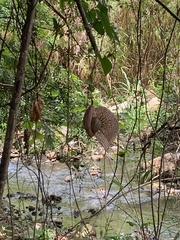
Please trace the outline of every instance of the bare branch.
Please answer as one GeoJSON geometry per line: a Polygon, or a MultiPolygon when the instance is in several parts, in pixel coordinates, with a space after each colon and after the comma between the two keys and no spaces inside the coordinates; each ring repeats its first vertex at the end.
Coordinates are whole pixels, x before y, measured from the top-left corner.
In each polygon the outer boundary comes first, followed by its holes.
{"type": "Polygon", "coordinates": [[[87,20],[87,18],[83,8],[80,0],[75,0],[76,3],[79,11],[82,18],[83,24],[85,28],[85,29],[90,41],[95,53],[99,58],[100,56],[100,55],[96,42],[92,33],[91,27],[90,26],[87,20]]]}
{"type": "MultiPolygon", "coordinates": [[[[170,15],[178,21],[180,22],[180,18],[175,14],[163,3],[159,0],[154,0],[161,5],[170,15]]],[[[179,10],[178,11],[179,13],[179,10]]]]}
{"type": "Polygon", "coordinates": [[[63,16],[63,14],[56,10],[54,6],[49,2],[46,0],[44,0],[44,2],[52,11],[53,9],[53,13],[54,11],[59,17],[63,19],[65,23],[67,23],[66,20],[65,16],[63,16]]]}

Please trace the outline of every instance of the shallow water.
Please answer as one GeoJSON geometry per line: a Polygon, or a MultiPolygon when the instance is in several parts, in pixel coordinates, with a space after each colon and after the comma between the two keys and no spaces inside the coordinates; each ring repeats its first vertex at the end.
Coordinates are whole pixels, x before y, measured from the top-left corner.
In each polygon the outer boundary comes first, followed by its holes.
{"type": "MultiPolygon", "coordinates": [[[[81,168],[79,172],[72,172],[75,176],[74,180],[66,183],[65,179],[70,173],[70,171],[66,165],[61,163],[43,163],[40,170],[32,166],[25,166],[20,163],[10,162],[9,169],[9,192],[16,194],[16,195],[10,200],[16,204],[20,203],[17,192],[21,192],[27,194],[32,194],[36,196],[39,188],[45,195],[56,195],[62,197],[62,201],[56,205],[51,209],[56,218],[62,220],[64,227],[69,227],[80,221],[79,209],[83,217],[87,217],[91,216],[91,212],[96,211],[107,204],[118,191],[120,193],[112,203],[107,205],[102,212],[90,220],[90,223],[94,226],[99,235],[98,239],[104,239],[104,235],[115,236],[122,233],[127,234],[134,234],[134,230],[139,230],[139,226],[142,224],[141,219],[141,210],[143,217],[143,224],[146,224],[151,231],[153,229],[152,218],[152,212],[151,195],[148,187],[143,187],[140,192],[141,199],[139,200],[139,191],[131,191],[132,187],[136,185],[135,183],[128,185],[125,189],[121,190],[117,184],[113,183],[109,192],[108,190],[112,180],[113,172],[115,168],[115,163],[111,160],[93,163],[92,161],[88,166],[81,168]],[[88,170],[91,165],[94,165],[102,170],[101,176],[91,176],[88,170]],[[140,209],[139,201],[141,201],[141,207],[140,209]]],[[[163,224],[163,233],[161,239],[173,239],[179,228],[178,224],[180,220],[179,213],[180,207],[176,198],[172,198],[168,200],[167,212],[163,224]]],[[[154,216],[157,222],[158,200],[158,194],[154,194],[153,206],[155,212],[154,216]]],[[[160,207],[163,213],[163,208],[166,201],[162,198],[160,202],[160,207]]],[[[120,179],[121,167],[119,163],[116,176],[120,179]]],[[[36,201],[30,201],[26,199],[26,207],[31,204],[35,204],[36,201]]],[[[41,202],[42,195],[39,193],[39,201],[41,202]]],[[[127,178],[125,179],[122,185],[125,186],[127,178]]],[[[7,195],[7,189],[4,194],[7,195]]]]}

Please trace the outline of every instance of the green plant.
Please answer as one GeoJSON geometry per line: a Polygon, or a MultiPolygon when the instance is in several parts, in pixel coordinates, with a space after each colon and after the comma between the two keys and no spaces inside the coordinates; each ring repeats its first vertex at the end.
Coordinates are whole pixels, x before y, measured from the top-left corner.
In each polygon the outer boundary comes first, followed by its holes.
{"type": "Polygon", "coordinates": [[[6,227],[2,226],[1,225],[0,235],[0,239],[7,239],[7,231],[6,227]]]}
{"type": "Polygon", "coordinates": [[[28,231],[29,233],[22,234],[24,235],[22,236],[26,239],[31,239],[46,240],[53,240],[55,236],[55,232],[52,230],[46,227],[41,227],[43,226],[39,227],[39,228],[35,230],[35,235],[33,232],[34,230],[35,229],[29,229],[28,231]],[[30,233],[31,231],[32,233],[30,233]]]}
{"type": "Polygon", "coordinates": [[[122,235],[116,236],[107,237],[106,240],[133,240],[134,238],[134,237],[130,235],[126,235],[120,234],[122,235]]]}
{"type": "MultiPolygon", "coordinates": [[[[148,158],[152,159],[156,156],[162,156],[167,149],[169,139],[174,145],[174,131],[167,135],[168,130],[179,126],[179,64],[179,30],[173,17],[171,10],[178,13],[178,5],[172,1],[166,1],[166,10],[155,1],[94,1],[64,0],[60,1],[37,1],[37,9],[35,23],[33,29],[28,58],[25,68],[23,88],[16,132],[20,134],[14,143],[14,147],[19,151],[17,166],[21,165],[28,155],[28,161],[33,155],[35,159],[33,169],[27,164],[27,168],[37,181],[33,182],[36,187],[37,201],[37,209],[40,195],[46,196],[43,171],[40,167],[41,163],[41,157],[48,149],[58,153],[65,146],[66,153],[60,157],[60,162],[68,164],[68,168],[62,173],[77,175],[68,183],[56,184],[61,189],[66,184],[65,199],[71,199],[66,202],[72,220],[67,223],[67,228],[75,225],[77,221],[85,222],[94,218],[104,210],[108,213],[109,203],[117,204],[117,209],[109,209],[114,213],[121,214],[122,203],[116,202],[114,187],[121,193],[125,192],[124,218],[134,212],[140,227],[140,237],[145,238],[142,234],[151,229],[157,239],[161,238],[162,228],[167,209],[167,199],[163,199],[166,204],[162,205],[160,193],[157,202],[154,201],[153,183],[151,187],[149,202],[151,209],[152,224],[146,227],[146,211],[141,193],[147,193],[139,188],[139,184],[151,180],[151,170],[142,173],[138,170],[141,163],[148,158]],[[91,176],[87,176],[88,168],[91,163],[91,157],[97,149],[93,141],[91,147],[82,125],[82,119],[86,107],[93,100],[93,105],[107,104],[116,104],[118,108],[120,102],[127,102],[126,108],[119,112],[119,120],[120,136],[117,142],[118,151],[110,158],[108,152],[99,163],[105,176],[107,170],[106,166],[110,161],[110,170],[107,174],[108,181],[104,178],[91,176]],[[87,198],[88,204],[97,199],[98,211],[91,209],[92,214],[87,220],[88,210],[83,206],[82,199],[87,194],[84,186],[87,182],[95,188],[103,186],[105,194],[101,199],[99,195],[87,198]],[[148,113],[146,103],[146,89],[154,90],[163,104],[155,113],[148,113]],[[30,122],[30,116],[31,106],[39,97],[43,99],[44,103],[41,117],[38,122],[30,122]],[[23,154],[24,140],[22,134],[23,129],[31,134],[27,136],[26,142],[30,149],[30,154],[23,154]],[[72,149],[70,144],[77,141],[82,149],[72,149]],[[75,218],[73,214],[74,208],[78,210],[81,219],[75,218]],[[150,133],[151,144],[146,145],[150,133]],[[119,146],[122,141],[123,151],[119,151],[119,146]],[[160,129],[167,120],[168,124],[164,128],[160,129]],[[130,191],[134,184],[136,192],[130,191]],[[80,159],[84,158],[82,168],[80,159]],[[169,6],[169,13],[165,12],[169,6]],[[131,141],[134,145],[132,151],[131,141]],[[129,191],[132,195],[128,195],[129,191]]],[[[0,111],[0,132],[3,137],[7,125],[7,113],[16,73],[21,41],[21,34],[23,30],[26,13],[26,4],[20,0],[9,2],[3,0],[0,4],[0,47],[0,96],[2,100],[0,111]]],[[[44,239],[53,237],[53,233],[49,228],[41,229],[34,229],[28,225],[30,221],[24,222],[23,227],[31,231],[30,237],[34,236],[44,239]]],[[[106,217],[108,221],[103,222],[104,236],[110,231],[113,215],[106,217]]],[[[112,234],[111,239],[133,239],[130,234],[112,234]]],[[[46,208],[47,219],[40,219],[45,225],[50,214],[48,202],[48,209],[46,208]]],[[[21,230],[21,223],[13,222],[16,231],[21,230]]],[[[22,181],[19,177],[19,168],[15,173],[18,181],[22,181]]],[[[129,225],[133,226],[133,221],[128,221],[129,225]]],[[[36,223],[40,220],[36,219],[36,223]]]]}

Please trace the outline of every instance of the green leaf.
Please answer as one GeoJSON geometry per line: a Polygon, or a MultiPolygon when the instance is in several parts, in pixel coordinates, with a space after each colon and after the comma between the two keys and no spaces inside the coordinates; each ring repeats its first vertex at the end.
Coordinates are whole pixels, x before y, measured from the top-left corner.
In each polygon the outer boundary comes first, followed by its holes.
{"type": "Polygon", "coordinates": [[[44,135],[39,132],[35,130],[34,129],[34,134],[35,138],[41,141],[42,143],[44,140],[44,135]]]}
{"type": "Polygon", "coordinates": [[[57,31],[58,31],[59,27],[59,25],[56,19],[54,18],[53,17],[53,22],[54,30],[57,31]]]}
{"type": "Polygon", "coordinates": [[[103,89],[106,93],[109,99],[111,96],[111,89],[107,86],[102,83],[99,83],[99,84],[103,89]]]}
{"type": "Polygon", "coordinates": [[[106,75],[111,71],[112,67],[111,61],[105,56],[102,58],[100,58],[101,65],[103,69],[105,75],[106,75]]]}
{"type": "Polygon", "coordinates": [[[12,54],[9,50],[4,50],[3,52],[2,50],[2,55],[5,63],[8,67],[10,69],[14,69],[15,64],[16,60],[12,54]]]}
{"type": "Polygon", "coordinates": [[[114,179],[111,181],[121,189],[124,189],[124,187],[118,180],[114,179]]]}
{"type": "Polygon", "coordinates": [[[93,27],[100,35],[104,35],[105,31],[104,33],[104,28],[102,22],[98,20],[95,20],[93,24],[93,27]]]}
{"type": "Polygon", "coordinates": [[[119,157],[124,157],[125,155],[125,151],[119,151],[118,154],[119,157]]]}
{"type": "Polygon", "coordinates": [[[47,148],[54,149],[54,142],[55,142],[54,138],[50,135],[49,134],[46,138],[45,145],[47,148]]]}
{"type": "Polygon", "coordinates": [[[130,221],[125,222],[128,223],[131,227],[136,226],[136,224],[130,221]]]}
{"type": "Polygon", "coordinates": [[[34,124],[34,123],[29,121],[25,121],[23,124],[23,128],[26,129],[32,129],[32,128],[34,124]]]}
{"type": "Polygon", "coordinates": [[[48,135],[55,135],[54,131],[52,130],[50,126],[49,126],[45,123],[43,126],[46,137],[48,135]]]}
{"type": "Polygon", "coordinates": [[[94,9],[92,9],[88,12],[87,17],[88,21],[91,22],[95,21],[95,20],[97,16],[97,11],[94,9]]]}
{"type": "Polygon", "coordinates": [[[108,7],[106,5],[99,3],[97,6],[98,10],[99,9],[98,13],[98,17],[100,21],[103,26],[103,28],[104,30],[111,40],[114,40],[119,41],[118,35],[117,34],[113,26],[111,25],[110,20],[108,14],[108,7]]]}
{"type": "Polygon", "coordinates": [[[142,184],[151,180],[152,178],[152,174],[151,170],[146,170],[146,171],[141,173],[140,176],[140,183],[142,184]]]}
{"type": "Polygon", "coordinates": [[[86,12],[89,8],[89,6],[87,2],[83,1],[81,1],[81,3],[83,7],[83,8],[85,11],[86,12]]]}
{"type": "Polygon", "coordinates": [[[87,109],[83,106],[79,106],[81,107],[77,107],[71,110],[72,113],[79,113],[85,111],[87,109]]]}

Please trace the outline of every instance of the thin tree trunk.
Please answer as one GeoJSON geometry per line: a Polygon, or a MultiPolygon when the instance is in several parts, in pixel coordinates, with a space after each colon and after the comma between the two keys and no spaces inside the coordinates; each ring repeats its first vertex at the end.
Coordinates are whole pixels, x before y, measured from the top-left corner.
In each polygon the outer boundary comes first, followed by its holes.
{"type": "Polygon", "coordinates": [[[10,155],[12,147],[14,136],[16,125],[17,118],[18,114],[18,110],[20,102],[22,92],[22,88],[24,81],[25,71],[26,61],[27,63],[28,51],[32,33],[32,29],[35,17],[35,12],[37,1],[38,0],[28,0],[27,3],[28,5],[27,10],[27,14],[25,24],[22,31],[21,42],[20,54],[17,67],[17,71],[15,77],[14,88],[12,94],[12,98],[10,104],[9,117],[8,117],[6,133],[4,144],[0,166],[0,203],[1,203],[3,195],[4,189],[8,174],[8,170],[10,155]]]}

